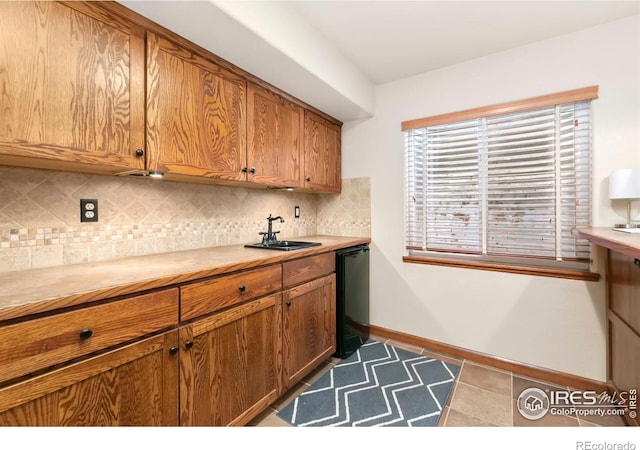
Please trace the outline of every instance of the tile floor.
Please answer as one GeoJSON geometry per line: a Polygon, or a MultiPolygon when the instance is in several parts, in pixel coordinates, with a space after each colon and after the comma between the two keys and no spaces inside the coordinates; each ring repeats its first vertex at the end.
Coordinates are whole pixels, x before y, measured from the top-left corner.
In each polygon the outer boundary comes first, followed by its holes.
{"type": "MultiPolygon", "coordinates": [[[[462,367],[448,403],[444,409],[438,426],[451,427],[510,426],[574,427],[583,426],[625,426],[622,418],[614,416],[590,416],[587,420],[577,416],[560,416],[548,414],[539,420],[532,421],[525,418],[518,412],[516,402],[519,395],[524,389],[531,387],[554,389],[562,388],[571,389],[570,387],[553,385],[539,380],[530,379],[505,371],[431,352],[415,346],[371,335],[371,338],[394,346],[456,364],[462,367]]],[[[290,425],[278,417],[276,413],[341,360],[337,358],[331,358],[283,396],[249,424],[251,426],[264,426],[273,427],[290,425]]]]}

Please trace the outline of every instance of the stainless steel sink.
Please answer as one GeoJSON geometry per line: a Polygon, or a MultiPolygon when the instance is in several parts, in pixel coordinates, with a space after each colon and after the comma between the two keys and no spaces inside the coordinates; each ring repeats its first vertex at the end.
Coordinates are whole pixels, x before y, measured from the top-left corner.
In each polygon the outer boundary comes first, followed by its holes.
{"type": "Polygon", "coordinates": [[[244,247],[251,248],[267,249],[271,250],[288,251],[311,247],[318,246],[322,244],[317,242],[293,241],[271,241],[273,242],[265,243],[248,244],[244,247]]]}

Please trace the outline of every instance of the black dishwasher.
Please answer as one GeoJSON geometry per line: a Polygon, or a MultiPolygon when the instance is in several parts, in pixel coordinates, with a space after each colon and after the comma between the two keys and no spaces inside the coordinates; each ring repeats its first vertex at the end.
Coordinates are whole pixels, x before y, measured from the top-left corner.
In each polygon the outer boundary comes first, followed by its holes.
{"type": "Polygon", "coordinates": [[[342,249],[336,251],[336,279],[337,283],[336,302],[336,335],[337,343],[335,357],[346,358],[357,350],[369,337],[369,248],[366,244],[342,249]]]}

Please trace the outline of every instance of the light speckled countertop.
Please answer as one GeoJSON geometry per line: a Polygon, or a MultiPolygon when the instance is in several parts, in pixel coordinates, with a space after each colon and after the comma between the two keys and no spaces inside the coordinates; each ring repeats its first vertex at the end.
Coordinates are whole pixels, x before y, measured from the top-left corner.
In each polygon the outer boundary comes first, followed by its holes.
{"type": "Polygon", "coordinates": [[[123,295],[128,295],[222,274],[285,261],[370,242],[367,237],[306,236],[295,240],[321,242],[321,246],[285,252],[270,250],[246,248],[242,245],[227,246],[132,257],[111,261],[62,266],[4,273],[0,274],[0,322],[11,319],[123,295]]]}

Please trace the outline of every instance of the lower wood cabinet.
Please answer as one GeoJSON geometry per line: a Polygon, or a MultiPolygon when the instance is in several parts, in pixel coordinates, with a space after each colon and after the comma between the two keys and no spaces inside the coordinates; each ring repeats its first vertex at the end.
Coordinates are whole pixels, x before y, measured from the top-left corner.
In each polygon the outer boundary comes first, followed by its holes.
{"type": "Polygon", "coordinates": [[[217,426],[245,424],[274,401],[282,391],[280,379],[281,353],[280,349],[281,331],[281,292],[252,301],[195,322],[180,329],[180,424],[191,426],[217,426]]]}
{"type": "Polygon", "coordinates": [[[284,389],[291,387],[332,354],[336,347],[335,298],[336,288],[335,274],[331,274],[284,291],[282,300],[283,304],[283,353],[284,389]]]}
{"type": "MultiPolygon", "coordinates": [[[[609,379],[615,390],[628,392],[633,389],[637,390],[640,386],[640,260],[613,250],[608,250],[608,317],[609,339],[609,379]]],[[[625,417],[628,423],[636,425],[640,424],[637,417],[631,417],[628,413],[625,417]]]]}
{"type": "Polygon", "coordinates": [[[0,426],[221,426],[246,424],[335,352],[335,305],[336,285],[333,251],[146,294],[0,326],[0,426]],[[183,315],[178,322],[178,291],[183,315]]]}
{"type": "Polygon", "coordinates": [[[121,348],[8,386],[0,389],[0,426],[176,426],[178,422],[178,331],[174,330],[121,348]]]}

